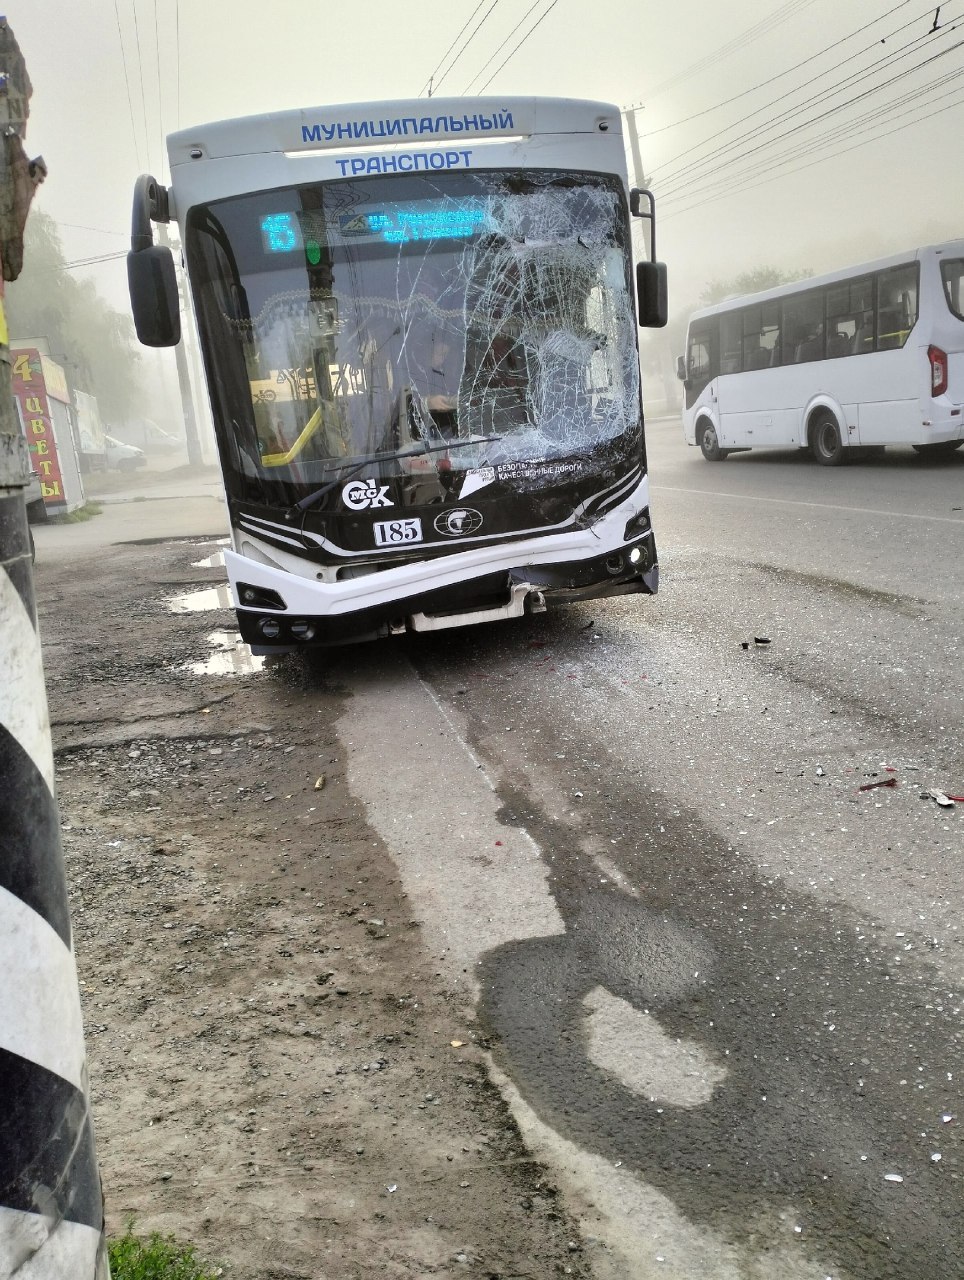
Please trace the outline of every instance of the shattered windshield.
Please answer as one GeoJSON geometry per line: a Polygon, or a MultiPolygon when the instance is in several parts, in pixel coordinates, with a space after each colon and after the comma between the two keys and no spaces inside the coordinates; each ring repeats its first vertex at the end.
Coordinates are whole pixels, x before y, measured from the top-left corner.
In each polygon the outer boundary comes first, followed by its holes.
{"type": "Polygon", "coordinates": [[[378,453],[380,477],[444,466],[455,469],[588,456],[598,444],[640,432],[640,400],[624,200],[616,178],[546,171],[519,173],[494,171],[371,178],[269,191],[192,209],[186,237],[188,260],[225,464],[251,498],[289,502],[317,487],[354,460],[378,453]],[[458,441],[450,456],[436,446],[458,441]]]}

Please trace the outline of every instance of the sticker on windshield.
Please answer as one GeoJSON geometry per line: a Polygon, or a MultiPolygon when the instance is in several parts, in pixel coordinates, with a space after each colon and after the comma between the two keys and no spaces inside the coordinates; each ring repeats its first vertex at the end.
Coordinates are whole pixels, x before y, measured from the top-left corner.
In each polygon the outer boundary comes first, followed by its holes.
{"type": "Polygon", "coordinates": [[[478,490],[494,483],[496,475],[495,468],[491,467],[485,467],[474,470],[470,470],[465,473],[465,478],[459,496],[461,498],[465,498],[478,490]]]}
{"type": "Polygon", "coordinates": [[[361,479],[352,481],[344,486],[342,493],[342,499],[346,506],[353,510],[360,511],[371,508],[388,507],[395,505],[388,496],[388,485],[380,486],[372,479],[361,479]]]}
{"type": "Polygon", "coordinates": [[[483,525],[483,517],[478,511],[468,508],[457,508],[439,515],[434,522],[434,527],[440,534],[450,537],[466,537],[477,531],[483,525]]]}
{"type": "Polygon", "coordinates": [[[375,546],[390,546],[422,542],[423,538],[421,520],[417,518],[409,518],[390,521],[373,523],[375,546]]]}

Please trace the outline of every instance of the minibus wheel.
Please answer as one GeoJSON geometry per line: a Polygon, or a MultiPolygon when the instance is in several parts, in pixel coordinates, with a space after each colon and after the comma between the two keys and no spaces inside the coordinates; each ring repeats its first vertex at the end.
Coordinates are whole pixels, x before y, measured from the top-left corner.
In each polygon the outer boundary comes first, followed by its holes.
{"type": "Polygon", "coordinates": [[[701,419],[697,426],[697,435],[700,448],[705,459],[712,462],[720,461],[726,458],[728,452],[720,448],[717,432],[713,424],[708,419],[701,419]]]}
{"type": "Polygon", "coordinates": [[[809,444],[812,455],[818,464],[826,466],[837,466],[845,460],[845,452],[838,423],[834,415],[825,409],[812,419],[809,432],[809,444]]]}

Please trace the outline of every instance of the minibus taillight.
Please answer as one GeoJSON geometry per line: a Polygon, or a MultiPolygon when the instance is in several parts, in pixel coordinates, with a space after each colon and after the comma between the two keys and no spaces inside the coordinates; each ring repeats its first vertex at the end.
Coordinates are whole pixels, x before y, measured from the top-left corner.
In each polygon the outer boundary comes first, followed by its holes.
{"type": "Polygon", "coordinates": [[[930,363],[932,396],[937,396],[946,393],[948,384],[948,358],[946,353],[938,347],[932,345],[928,347],[927,354],[930,363]]]}

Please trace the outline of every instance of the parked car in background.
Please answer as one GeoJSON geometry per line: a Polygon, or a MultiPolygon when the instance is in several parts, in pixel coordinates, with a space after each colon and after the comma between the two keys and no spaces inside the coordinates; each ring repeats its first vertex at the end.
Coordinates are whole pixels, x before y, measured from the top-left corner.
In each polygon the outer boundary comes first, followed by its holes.
{"type": "Polygon", "coordinates": [[[146,464],[147,458],[144,450],[136,446],[125,443],[109,435],[105,435],[106,453],[108,468],[115,469],[119,471],[131,471],[146,464]]]}

